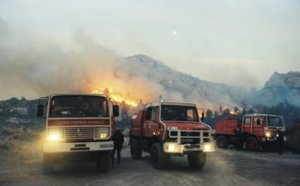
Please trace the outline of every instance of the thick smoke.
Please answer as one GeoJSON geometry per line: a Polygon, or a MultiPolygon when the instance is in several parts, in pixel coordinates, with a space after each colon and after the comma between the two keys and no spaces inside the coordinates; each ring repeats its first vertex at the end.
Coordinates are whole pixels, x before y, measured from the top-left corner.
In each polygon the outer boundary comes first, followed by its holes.
{"type": "Polygon", "coordinates": [[[17,97],[24,96],[28,98],[36,98],[40,96],[45,96],[53,93],[70,92],[92,92],[96,90],[102,90],[106,89],[122,97],[138,101],[140,100],[149,101],[159,96],[163,89],[160,85],[141,76],[132,78],[131,74],[133,74],[137,71],[136,67],[128,68],[123,68],[124,64],[120,63],[121,57],[113,51],[102,46],[93,40],[93,38],[79,31],[74,34],[74,48],[66,50],[60,43],[51,41],[46,41],[40,38],[29,36],[20,37],[9,33],[8,27],[2,20],[1,28],[6,25],[7,29],[1,29],[0,60],[0,71],[1,77],[0,81],[1,89],[0,99],[6,99],[12,97],[17,97]],[[6,37],[2,37],[2,32],[6,33],[6,37]]]}
{"type": "Polygon", "coordinates": [[[23,96],[30,97],[34,97],[55,92],[76,91],[85,91],[93,76],[98,71],[112,67],[104,64],[110,64],[116,57],[113,53],[102,48],[94,43],[88,44],[84,37],[77,34],[76,39],[77,43],[80,48],[79,50],[65,51],[61,49],[59,44],[51,43],[50,42],[45,44],[44,41],[38,41],[23,39],[19,41],[12,38],[7,38],[6,43],[1,45],[1,76],[1,84],[6,86],[2,90],[1,97],[23,96]]]}
{"type": "Polygon", "coordinates": [[[122,101],[122,99],[133,102],[137,104],[141,99],[144,103],[158,100],[161,96],[164,101],[193,102],[204,108],[210,108],[214,109],[220,105],[232,105],[233,102],[237,102],[244,96],[244,92],[238,88],[232,87],[227,87],[223,85],[210,83],[186,75],[169,68],[159,61],[143,56],[139,56],[124,58],[117,54],[113,51],[102,46],[90,36],[81,31],[74,32],[73,41],[73,47],[67,47],[57,40],[46,40],[42,37],[29,35],[30,34],[16,35],[10,30],[7,24],[0,20],[1,29],[0,42],[0,72],[1,76],[0,83],[1,88],[0,99],[7,99],[13,97],[24,97],[32,99],[42,96],[46,96],[53,93],[74,92],[84,92],[91,93],[95,92],[108,93],[114,98],[120,98],[116,101],[122,101]],[[238,100],[231,100],[231,96],[237,99],[238,100]]]}

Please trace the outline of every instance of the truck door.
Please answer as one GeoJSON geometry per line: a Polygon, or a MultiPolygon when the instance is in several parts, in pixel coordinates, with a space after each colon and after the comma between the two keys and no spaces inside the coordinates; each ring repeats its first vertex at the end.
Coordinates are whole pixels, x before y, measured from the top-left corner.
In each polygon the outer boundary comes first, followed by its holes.
{"type": "Polygon", "coordinates": [[[258,137],[264,136],[264,120],[263,116],[255,116],[254,115],[253,120],[252,126],[253,134],[258,137]]]}
{"type": "Polygon", "coordinates": [[[242,132],[245,133],[251,134],[253,133],[252,126],[252,117],[250,116],[245,116],[243,119],[243,125],[242,132]]]}
{"type": "Polygon", "coordinates": [[[143,125],[143,131],[146,137],[151,137],[156,130],[156,128],[158,124],[157,125],[158,113],[158,107],[148,107],[146,113],[145,121],[143,125]]]}

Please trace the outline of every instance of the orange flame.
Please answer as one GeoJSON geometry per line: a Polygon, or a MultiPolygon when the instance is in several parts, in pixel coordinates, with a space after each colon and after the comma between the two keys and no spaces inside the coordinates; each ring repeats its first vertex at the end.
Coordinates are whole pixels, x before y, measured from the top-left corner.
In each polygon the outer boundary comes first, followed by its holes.
{"type": "Polygon", "coordinates": [[[105,88],[103,88],[99,87],[92,91],[93,94],[104,94],[110,97],[115,101],[121,103],[121,102],[125,102],[126,104],[130,106],[135,107],[138,105],[138,101],[128,96],[124,95],[120,92],[114,92],[114,91],[111,87],[105,88]]]}

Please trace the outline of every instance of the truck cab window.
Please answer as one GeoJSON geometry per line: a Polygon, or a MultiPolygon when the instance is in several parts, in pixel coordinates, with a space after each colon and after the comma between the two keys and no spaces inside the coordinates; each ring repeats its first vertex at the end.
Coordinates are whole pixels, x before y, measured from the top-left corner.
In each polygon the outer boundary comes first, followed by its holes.
{"type": "Polygon", "coordinates": [[[284,126],[284,124],[282,118],[277,116],[268,116],[268,126],[276,126],[276,127],[280,126],[284,126]]]}
{"type": "Polygon", "coordinates": [[[190,121],[197,121],[198,120],[197,111],[196,113],[195,109],[188,109],[187,112],[187,120],[190,121]]]}
{"type": "Polygon", "coordinates": [[[252,124],[257,125],[261,125],[262,123],[262,118],[260,117],[254,117],[254,123],[252,124]]]}
{"type": "Polygon", "coordinates": [[[189,106],[168,105],[162,105],[161,110],[161,120],[164,121],[199,121],[198,117],[197,110],[195,107],[189,106]]]}
{"type": "Polygon", "coordinates": [[[157,109],[158,111],[157,107],[151,107],[147,108],[146,114],[146,118],[144,119],[148,120],[152,120],[153,121],[157,119],[157,109]]]}
{"type": "Polygon", "coordinates": [[[244,120],[244,124],[247,125],[251,125],[251,117],[245,117],[244,120]]]}
{"type": "Polygon", "coordinates": [[[147,107],[145,120],[150,120],[151,119],[151,115],[152,107],[149,107],[148,109],[147,107]]]}
{"type": "Polygon", "coordinates": [[[49,117],[107,117],[108,115],[107,102],[105,98],[92,96],[57,96],[52,98],[50,109],[49,117]]]}
{"type": "Polygon", "coordinates": [[[156,120],[157,116],[157,108],[152,108],[151,114],[151,118],[149,118],[153,121],[156,120]]]}

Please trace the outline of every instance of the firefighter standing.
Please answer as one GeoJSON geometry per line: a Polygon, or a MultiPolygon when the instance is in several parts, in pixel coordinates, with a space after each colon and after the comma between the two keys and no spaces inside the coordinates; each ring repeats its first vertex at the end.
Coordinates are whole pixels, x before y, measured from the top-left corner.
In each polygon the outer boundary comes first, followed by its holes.
{"type": "Polygon", "coordinates": [[[124,137],[120,129],[116,129],[116,130],[112,138],[112,139],[114,143],[114,148],[112,152],[111,156],[112,166],[114,163],[114,159],[115,153],[117,150],[117,164],[120,164],[121,156],[121,151],[123,146],[124,138],[124,137]]]}
{"type": "Polygon", "coordinates": [[[277,130],[277,136],[276,134],[277,139],[276,137],[277,145],[278,153],[281,155],[283,152],[284,138],[283,133],[279,127],[277,130]]]}
{"type": "Polygon", "coordinates": [[[239,150],[243,147],[244,142],[244,138],[240,128],[238,128],[240,127],[236,128],[235,133],[235,139],[236,137],[235,146],[238,151],[239,150]]]}

